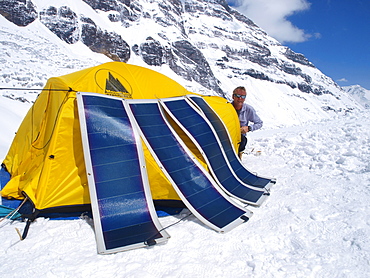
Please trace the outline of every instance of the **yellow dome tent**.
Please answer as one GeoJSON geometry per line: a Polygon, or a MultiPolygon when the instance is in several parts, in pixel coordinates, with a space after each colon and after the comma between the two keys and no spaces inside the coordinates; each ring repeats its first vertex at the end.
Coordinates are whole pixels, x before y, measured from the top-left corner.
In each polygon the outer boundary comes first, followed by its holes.
{"type": "MultiPolygon", "coordinates": [[[[76,92],[93,92],[125,98],[140,99],[152,99],[165,98],[193,94],[173,80],[157,72],[141,67],[120,62],[111,62],[58,77],[50,78],[39,96],[25,117],[14,139],[7,155],[3,163],[10,174],[11,178],[2,191],[2,197],[20,199],[28,198],[37,211],[78,211],[90,203],[89,191],[87,183],[80,128],[77,111],[76,92]]],[[[144,145],[144,152],[153,200],[181,200],[144,145]]],[[[240,139],[239,121],[232,105],[224,98],[213,96],[203,97],[223,120],[230,133],[235,149],[240,139]]],[[[194,146],[188,147],[201,159],[194,146]]]]}

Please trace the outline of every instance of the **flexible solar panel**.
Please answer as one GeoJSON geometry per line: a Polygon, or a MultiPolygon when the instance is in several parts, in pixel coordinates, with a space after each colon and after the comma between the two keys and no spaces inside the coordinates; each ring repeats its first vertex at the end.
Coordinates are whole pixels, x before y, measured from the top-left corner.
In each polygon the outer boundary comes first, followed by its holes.
{"type": "Polygon", "coordinates": [[[201,110],[212,125],[219,139],[232,169],[238,178],[245,183],[255,187],[264,188],[269,189],[272,185],[276,183],[275,179],[261,177],[256,175],[252,173],[247,169],[243,165],[238,158],[234,150],[227,130],[225,126],[219,117],[207,103],[202,97],[196,96],[192,96],[188,98],[195,103],[201,110]]]}
{"type": "Polygon", "coordinates": [[[178,194],[191,212],[201,221],[208,226],[219,232],[225,232],[248,220],[252,214],[250,211],[234,202],[221,190],[217,186],[209,174],[192,155],[178,136],[170,126],[156,101],[151,102],[131,101],[125,102],[128,104],[141,131],[142,136],[153,156],[175,188],[178,194]]]}
{"type": "Polygon", "coordinates": [[[78,102],[79,116],[82,134],[85,161],[96,236],[98,253],[107,254],[151,245],[168,240],[169,236],[165,231],[160,231],[162,228],[156,215],[149,188],[147,175],[145,168],[140,138],[133,128],[123,105],[123,100],[98,94],[78,93],[78,102]]]}
{"type": "Polygon", "coordinates": [[[254,187],[252,188],[238,179],[232,170],[220,143],[218,138],[210,125],[203,116],[200,115],[198,109],[191,106],[184,97],[173,100],[164,100],[161,103],[172,118],[182,127],[184,132],[188,135],[204,154],[213,175],[225,192],[243,202],[256,206],[260,206],[266,198],[268,194],[265,189],[254,187]]]}

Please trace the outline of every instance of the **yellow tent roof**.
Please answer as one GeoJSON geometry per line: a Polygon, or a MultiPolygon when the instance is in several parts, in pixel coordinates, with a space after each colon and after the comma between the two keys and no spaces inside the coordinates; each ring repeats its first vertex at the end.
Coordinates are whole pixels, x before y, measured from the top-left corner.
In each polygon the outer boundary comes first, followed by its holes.
{"type": "MultiPolygon", "coordinates": [[[[11,175],[11,179],[1,192],[3,197],[21,199],[27,196],[38,210],[68,206],[76,206],[90,203],[82,146],[79,121],[77,112],[76,91],[100,93],[124,98],[145,99],[165,98],[189,94],[193,94],[173,80],[157,72],[141,67],[120,62],[110,62],[104,64],[79,71],[63,76],[50,78],[34,104],[30,109],[24,119],[3,162],[11,175]]],[[[181,200],[157,165],[146,148],[144,151],[153,199],[160,200],[181,200]]],[[[240,138],[239,122],[236,114],[231,104],[221,97],[205,97],[205,99],[224,121],[231,135],[235,148],[240,138]]]]}

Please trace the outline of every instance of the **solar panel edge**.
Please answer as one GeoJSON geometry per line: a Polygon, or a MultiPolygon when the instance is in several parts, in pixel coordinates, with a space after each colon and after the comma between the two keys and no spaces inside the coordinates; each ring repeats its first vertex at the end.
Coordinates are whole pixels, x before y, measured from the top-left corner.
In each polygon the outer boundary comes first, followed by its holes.
{"type": "MultiPolygon", "coordinates": [[[[210,156],[206,154],[208,152],[203,148],[206,146],[201,145],[193,136],[193,134],[184,127],[179,121],[176,116],[172,112],[172,111],[166,104],[170,100],[162,101],[164,108],[168,114],[172,117],[188,136],[193,142],[201,151],[202,154],[204,154],[204,158],[209,166],[212,172],[214,177],[217,181],[219,186],[229,195],[237,199],[242,202],[255,206],[259,206],[260,202],[246,199],[240,196],[237,196],[229,191],[218,179],[218,175],[215,171],[210,160],[209,161],[210,156]]],[[[261,198],[266,191],[266,190],[262,188],[255,188],[245,184],[239,180],[239,184],[247,188],[245,190],[254,190],[260,192],[261,198]]],[[[191,109],[201,117],[211,130],[212,129],[210,125],[205,118],[196,111],[193,106],[188,103],[186,97],[177,100],[184,100],[191,109]]],[[[227,161],[226,157],[223,153],[222,158],[224,158],[226,164],[229,170],[232,174],[234,178],[238,180],[227,161]]],[[[218,142],[217,145],[220,149],[221,153],[223,150],[218,142]]],[[[212,134],[216,137],[215,132],[212,134]]],[[[201,124],[197,122],[197,126],[201,124]]],[[[265,200],[265,198],[262,199],[265,200]]]]}
{"type": "MultiPolygon", "coordinates": [[[[163,172],[169,181],[170,181],[174,188],[176,192],[179,196],[181,200],[185,203],[186,207],[203,223],[210,227],[211,228],[217,231],[222,231],[218,227],[204,220],[203,216],[198,213],[192,206],[188,201],[181,191],[176,185],[170,174],[166,171],[165,167],[159,159],[156,153],[151,146],[151,144],[149,143],[147,138],[146,138],[141,130],[140,126],[135,119],[135,124],[136,124],[147,147],[156,161],[159,167],[163,172]]],[[[136,103],[136,101],[130,101],[129,103],[131,102],[136,103]]],[[[131,112],[134,116],[134,113],[131,109],[131,112]]]]}
{"type": "MultiPolygon", "coordinates": [[[[85,112],[83,96],[85,96],[79,92],[75,95],[77,96],[77,101],[78,111],[82,141],[84,157],[85,164],[87,177],[88,181],[88,185],[90,184],[94,184],[95,182],[92,169],[93,168],[90,155],[88,154],[89,146],[87,132],[87,125],[85,116],[85,112]]],[[[94,222],[95,237],[97,246],[97,252],[100,254],[105,252],[105,244],[103,240],[102,241],[103,235],[102,228],[100,222],[94,222]]],[[[93,215],[98,216],[100,219],[100,214],[97,203],[97,196],[95,188],[88,186],[89,190],[90,197],[92,210],[93,215]]]]}
{"type": "MultiPolygon", "coordinates": [[[[250,185],[255,187],[260,188],[270,189],[272,185],[277,181],[273,178],[263,177],[253,173],[243,165],[241,165],[243,169],[252,175],[255,175],[257,182],[246,182],[250,185]],[[269,180],[269,182],[265,183],[262,181],[258,182],[259,178],[261,180],[269,180]]],[[[207,102],[202,99],[202,97],[196,96],[187,96],[187,100],[188,99],[198,107],[202,112],[204,116],[208,118],[212,125],[214,126],[213,122],[214,121],[209,118],[208,113],[208,112],[203,109],[204,105],[199,105],[199,102],[195,100],[201,100],[203,103],[209,110],[213,112],[223,126],[226,131],[226,129],[225,125],[222,121],[217,115],[217,114],[207,102]]],[[[230,140],[231,144],[231,140],[229,134],[227,134],[228,144],[230,140]]],[[[235,170],[234,169],[235,174],[239,175],[239,173],[235,170]]],[[[225,141],[220,139],[221,143],[225,141]]],[[[243,180],[244,182],[244,178],[239,177],[243,180]]]]}
{"type": "MultiPolygon", "coordinates": [[[[209,112],[204,110],[204,105],[211,111],[213,116],[218,119],[218,124],[223,127],[223,132],[228,137],[223,139],[218,137],[220,146],[223,150],[223,154],[228,161],[228,152],[224,148],[223,142],[227,142],[232,148],[231,140],[229,135],[226,129],[225,125],[217,114],[213,109],[202,97],[198,96],[186,96],[187,101],[191,107],[193,106],[198,108],[206,122],[209,122],[209,125],[212,126],[213,131],[216,137],[220,136],[219,135],[214,125],[214,121],[208,117],[209,112]],[[199,102],[195,100],[200,100],[203,105],[199,105],[199,102]]],[[[256,186],[251,183],[247,182],[240,178],[238,174],[234,169],[234,165],[230,162],[228,165],[230,169],[238,179],[248,187],[254,190],[261,190],[268,189],[272,186],[266,187],[268,186],[256,186]]],[[[241,163],[238,159],[235,152],[232,152],[235,157],[237,162],[247,173],[256,177],[256,180],[261,179],[261,180],[266,179],[266,180],[269,178],[260,177],[256,175],[251,172],[245,167],[241,163]]]]}
{"type": "Polygon", "coordinates": [[[138,144],[141,146],[141,161],[143,161],[143,165],[142,170],[146,173],[143,178],[145,183],[148,186],[145,188],[146,192],[145,192],[148,197],[150,196],[150,198],[151,202],[149,202],[150,214],[151,218],[159,233],[162,235],[163,241],[167,241],[170,237],[170,236],[167,232],[162,226],[157,216],[155,209],[154,204],[151,193],[149,183],[149,179],[146,171],[145,159],[143,151],[142,143],[141,142],[140,131],[136,125],[135,124],[136,122],[132,114],[128,104],[128,100],[125,100],[123,103],[125,109],[136,135],[138,144]]]}
{"type": "Polygon", "coordinates": [[[241,215],[237,220],[232,223],[231,223],[228,225],[224,226],[222,231],[221,232],[221,233],[225,233],[230,231],[240,225],[244,223],[248,222],[253,215],[253,212],[248,210],[245,214],[241,215]]]}
{"type": "MultiPolygon", "coordinates": [[[[208,226],[219,232],[223,232],[224,231],[224,227],[218,227],[211,223],[207,220],[194,208],[192,206],[188,201],[186,197],[183,195],[181,190],[177,187],[176,183],[171,176],[165,169],[166,168],[158,158],[158,157],[155,151],[152,147],[148,140],[141,129],[140,125],[136,120],[134,124],[138,125],[138,129],[139,129],[142,137],[161,169],[163,169],[164,173],[174,186],[174,187],[176,191],[183,201],[196,217],[202,222],[208,226]]],[[[237,206],[234,202],[233,205],[237,207],[242,210],[243,213],[237,218],[232,222],[237,221],[241,215],[247,214],[250,215],[251,213],[243,207],[237,206]]],[[[179,140],[181,145],[181,139],[179,139],[177,135],[172,129],[169,123],[167,123],[168,126],[175,137],[179,140]]],[[[132,115],[133,114],[135,119],[135,113],[132,108],[131,111],[132,115]]],[[[135,104],[135,101],[129,101],[129,103],[135,104]]],[[[197,163],[196,159],[192,158],[195,163],[197,163]]],[[[227,195],[222,195],[226,198],[229,198],[225,196],[227,195]]],[[[236,226],[235,224],[230,226],[232,226],[232,227],[236,226]]],[[[239,225],[243,222],[238,222],[239,225]]],[[[184,149],[185,148],[187,147],[183,145],[184,149]]],[[[230,199],[227,200],[230,202],[230,199]]],[[[160,109],[159,106],[158,109],[160,109]]],[[[162,116],[164,119],[163,115],[162,116]]]]}
{"type": "MultiPolygon", "coordinates": [[[[107,254],[148,246],[148,244],[146,243],[133,244],[108,250],[106,243],[104,240],[104,234],[101,221],[95,219],[101,219],[101,216],[98,205],[96,188],[93,186],[89,186],[89,190],[91,197],[91,202],[94,218],[95,235],[97,246],[97,250],[99,254],[107,254]]],[[[89,150],[87,126],[85,115],[86,115],[83,97],[91,95],[96,96],[96,94],[86,93],[78,93],[77,96],[78,111],[80,122],[81,133],[83,140],[83,148],[89,185],[95,183],[94,175],[92,170],[93,166],[91,160],[88,150],[89,150]]],[[[149,210],[150,218],[157,231],[162,236],[159,238],[154,240],[154,243],[162,243],[167,241],[170,237],[167,232],[163,230],[155,212],[154,205],[150,197],[151,202],[147,203],[149,210]]],[[[147,175],[142,173],[145,166],[140,169],[143,178],[143,183],[149,184],[148,183],[147,175]]],[[[151,196],[149,186],[144,186],[145,195],[146,197],[151,196]]],[[[143,161],[143,157],[142,152],[138,151],[141,156],[139,160],[143,161]]],[[[136,138],[136,142],[142,143],[136,138]]],[[[105,96],[99,95],[100,98],[105,96]]],[[[122,98],[118,100],[122,102],[122,98]]],[[[122,105],[122,109],[124,109],[124,105],[122,105]]],[[[138,137],[136,133],[135,137],[138,137]]],[[[153,244],[152,240],[151,244],[153,244]]]]}

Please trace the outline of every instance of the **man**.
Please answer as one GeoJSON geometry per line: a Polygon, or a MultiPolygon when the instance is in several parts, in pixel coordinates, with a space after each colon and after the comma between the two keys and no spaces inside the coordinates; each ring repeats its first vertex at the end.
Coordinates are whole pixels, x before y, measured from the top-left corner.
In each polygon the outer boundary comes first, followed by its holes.
{"type": "Polygon", "coordinates": [[[247,94],[245,88],[240,86],[234,89],[232,97],[233,101],[232,103],[238,115],[240,123],[241,136],[241,140],[238,151],[239,155],[239,158],[241,158],[247,143],[247,139],[246,137],[247,133],[262,128],[263,122],[256,113],[255,109],[247,103],[244,103],[247,94]]]}

